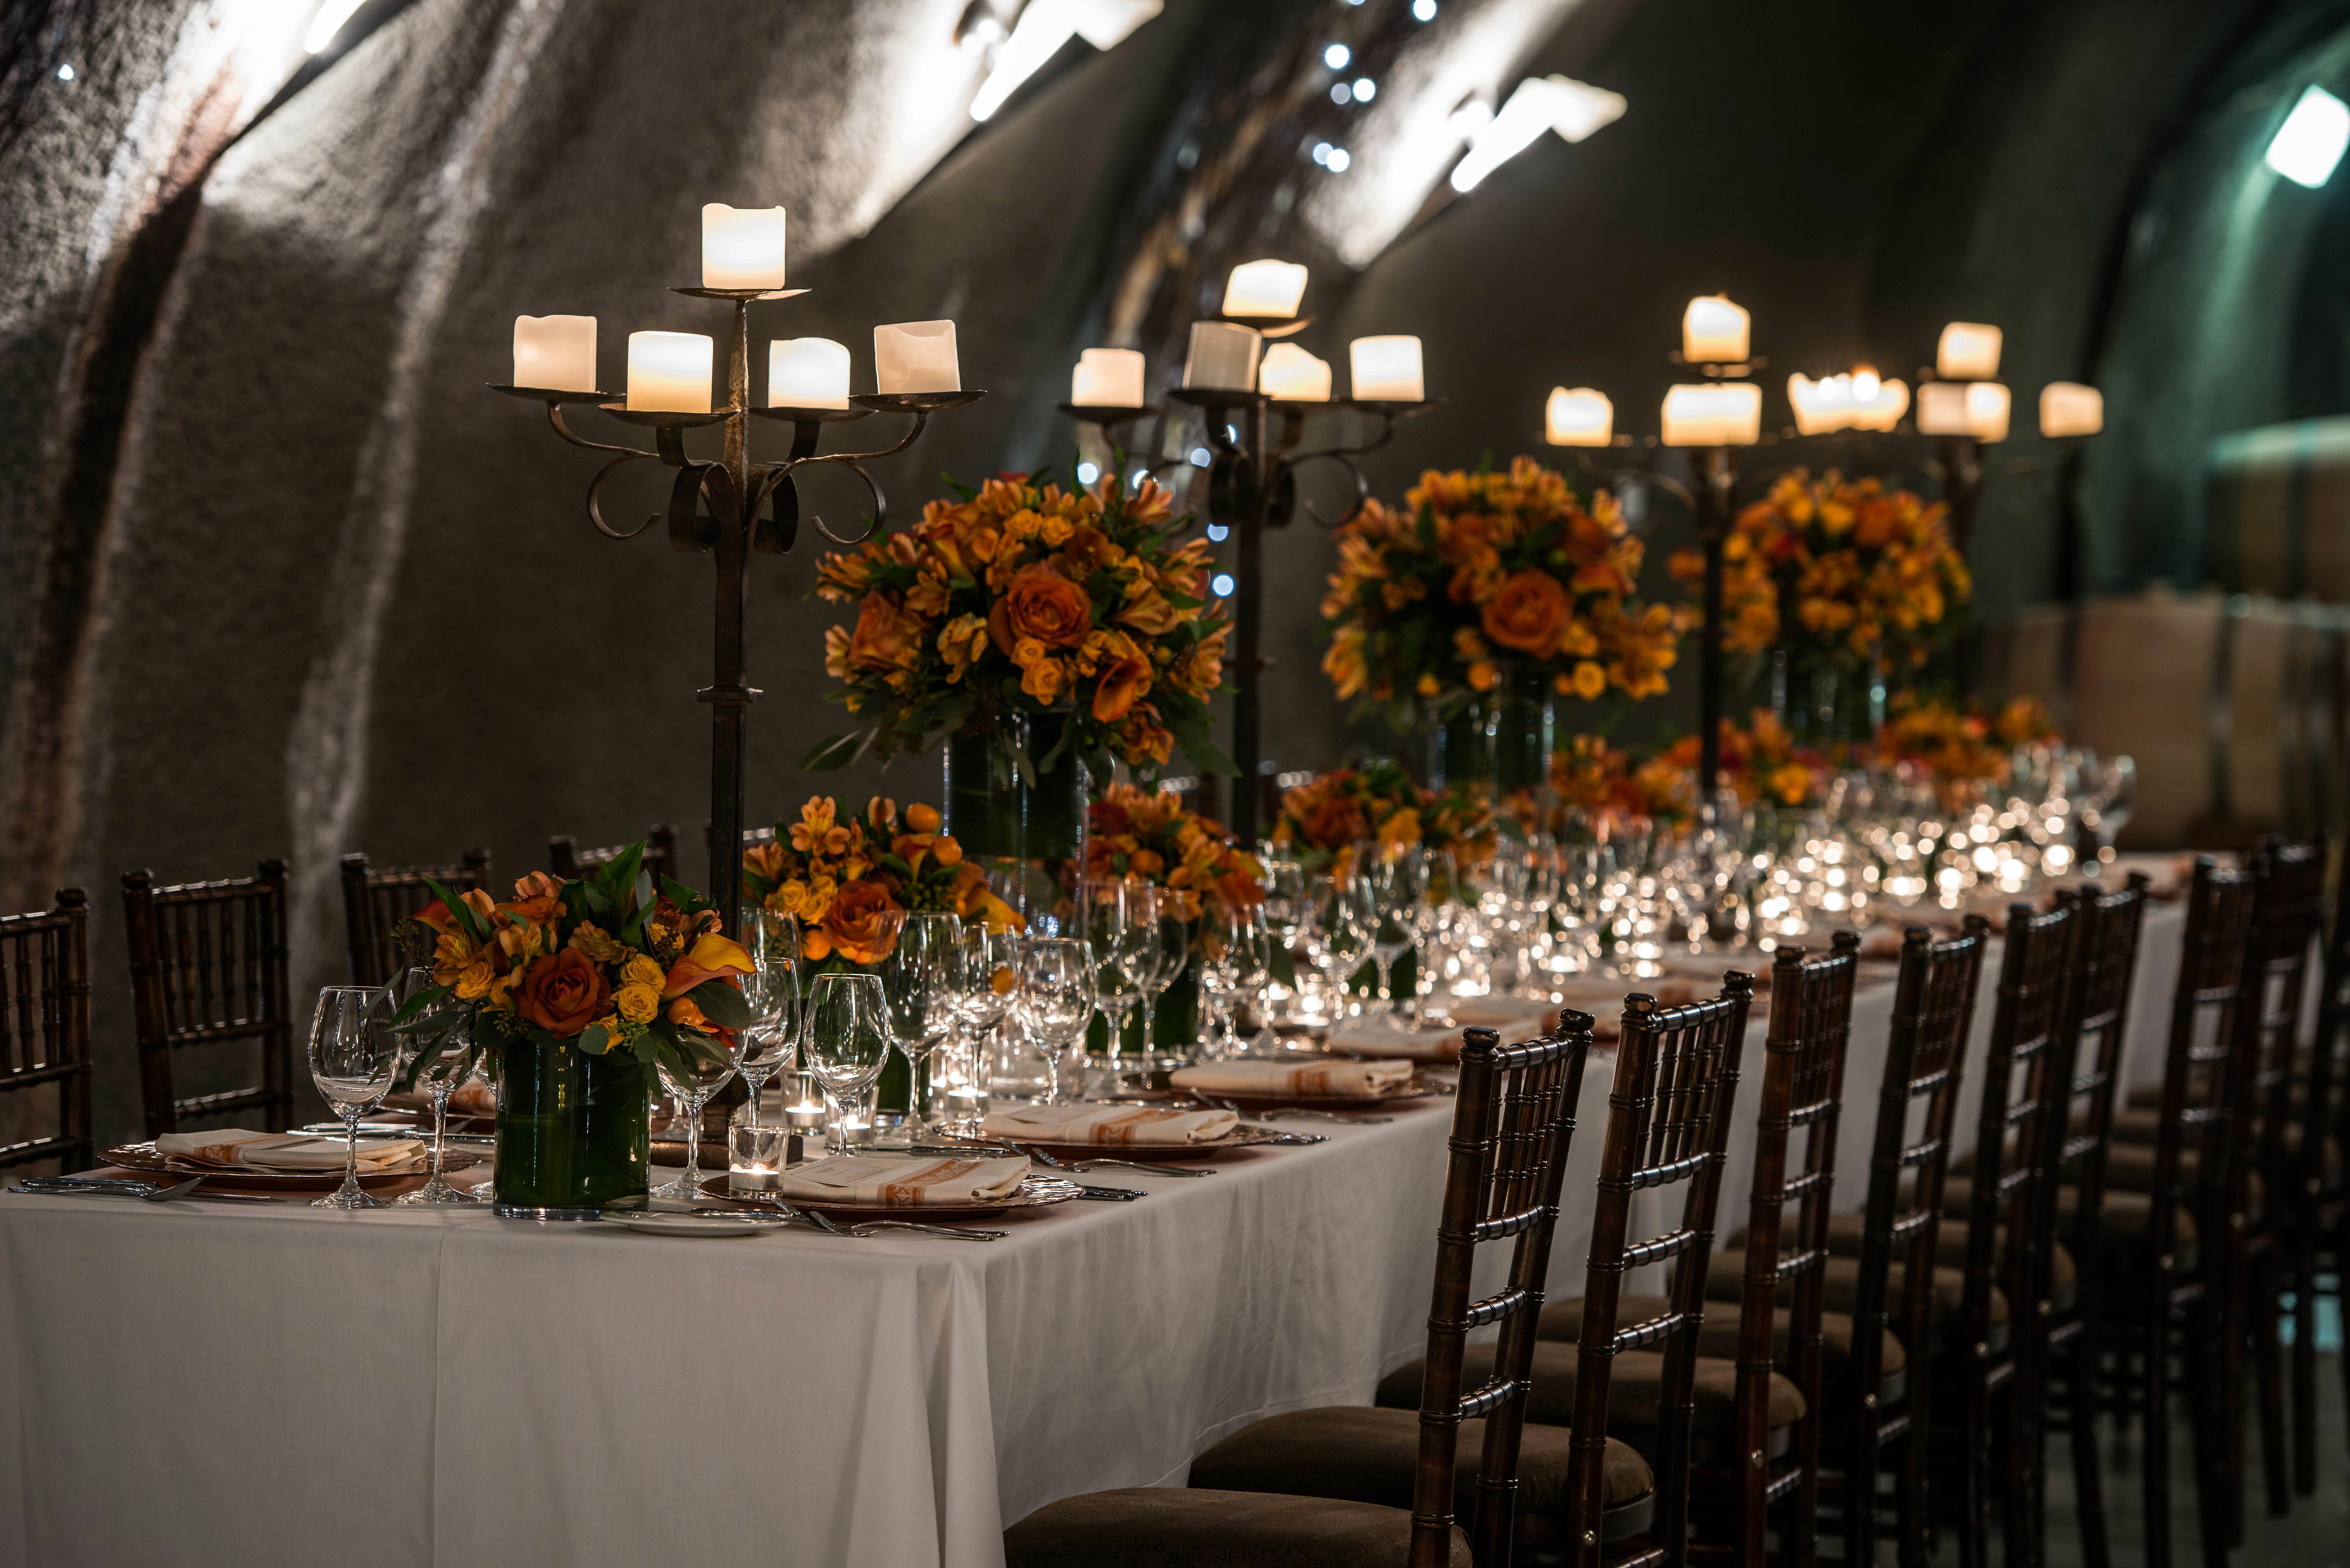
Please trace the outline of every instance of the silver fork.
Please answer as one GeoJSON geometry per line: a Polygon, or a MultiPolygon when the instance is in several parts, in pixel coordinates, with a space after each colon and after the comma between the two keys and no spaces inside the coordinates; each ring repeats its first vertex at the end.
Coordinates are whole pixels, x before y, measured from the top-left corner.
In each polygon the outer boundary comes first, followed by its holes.
{"type": "Polygon", "coordinates": [[[868,1221],[845,1227],[820,1210],[796,1209],[778,1199],[770,1199],[775,1209],[788,1218],[810,1223],[827,1233],[850,1239],[867,1239],[881,1229],[899,1230],[945,1238],[983,1241],[1001,1240],[1008,1233],[1001,1231],[967,1230],[901,1220],[868,1221]]]}
{"type": "Polygon", "coordinates": [[[1367,1116],[1321,1111],[1299,1107],[1267,1111],[1244,1111],[1235,1104],[1191,1089],[1194,1097],[1218,1108],[1227,1109],[1246,1116],[1253,1116],[1262,1124],[1296,1117],[1310,1117],[1350,1125],[1385,1125],[1395,1120],[1393,1116],[1367,1116]]]}

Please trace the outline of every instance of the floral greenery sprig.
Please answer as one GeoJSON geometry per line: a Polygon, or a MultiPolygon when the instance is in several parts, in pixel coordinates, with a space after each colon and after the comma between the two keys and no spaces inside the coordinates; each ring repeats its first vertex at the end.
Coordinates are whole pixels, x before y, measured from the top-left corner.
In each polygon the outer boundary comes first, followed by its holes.
{"type": "MultiPolygon", "coordinates": [[[[1832,469],[1816,480],[1799,468],[1780,477],[1766,497],[1742,509],[1724,544],[1724,647],[1734,653],[1758,654],[1782,644],[1856,671],[1874,661],[1886,670],[1916,668],[1958,628],[1962,618],[1950,613],[1971,596],[1971,575],[1949,535],[1946,507],[1872,478],[1847,480],[1832,469]]],[[[1674,555],[1670,570],[1687,585],[1703,581],[1702,553],[1686,549],[1674,555]]]]}
{"type": "Polygon", "coordinates": [[[444,1057],[461,1050],[460,1075],[484,1047],[524,1042],[546,1047],[568,1046],[592,1056],[627,1050],[646,1065],[664,1064],[683,1075],[691,1060],[724,1060],[734,1032],[753,1021],[736,978],[755,972],[746,950],[722,933],[720,913],[695,891],[664,877],[653,903],[640,906],[635,888],[644,845],[640,841],[585,877],[562,883],[542,871],[518,880],[513,899],[499,903],[479,888],[459,897],[428,877],[435,900],[401,925],[405,950],[432,965],[433,984],[410,999],[394,1017],[394,1029],[417,1036],[420,1048],[400,1080],[406,1090],[428,1069],[445,1079],[444,1057]]]}
{"type": "Polygon", "coordinates": [[[1086,875],[1095,877],[1135,877],[1178,893],[1181,918],[1187,922],[1199,919],[1204,900],[1213,899],[1228,909],[1243,909],[1263,901],[1263,869],[1254,857],[1243,851],[1222,825],[1183,807],[1177,794],[1114,782],[1090,805],[1086,875]]]}
{"type": "Polygon", "coordinates": [[[958,841],[940,831],[942,820],[936,807],[875,795],[862,815],[841,822],[833,797],[811,796],[795,822],[777,821],[775,840],[744,850],[743,896],[798,923],[803,957],[815,973],[879,963],[892,951],[907,912],[942,911],[985,920],[993,930],[1017,928],[1022,918],[990,889],[981,868],[965,858],[958,841]]]}
{"type": "Polygon", "coordinates": [[[829,601],[859,606],[855,626],[827,630],[826,670],[842,684],[829,693],[862,727],[819,742],[801,764],[815,771],[839,768],[869,750],[882,757],[921,751],[936,736],[983,732],[1028,782],[1072,747],[1103,777],[1113,757],[1149,775],[1168,763],[1177,744],[1196,767],[1229,776],[1237,771],[1211,738],[1209,698],[1221,688],[1229,618],[1206,594],[1210,557],[1204,539],[1171,543],[1191,519],[1172,515],[1170,493],[1147,479],[1128,493],[1115,472],[1089,489],[1067,491],[1043,476],[1006,472],[973,490],[955,486],[960,500],[930,502],[918,524],[821,557],[815,593],[829,601]],[[1059,712],[1074,717],[1042,757],[1028,757],[1009,721],[1014,714],[1059,712]]]}
{"type": "Polygon", "coordinates": [[[1286,792],[1272,836],[1274,843],[1289,846],[1305,863],[1318,869],[1348,853],[1357,841],[1371,839],[1383,846],[1422,844],[1432,849],[1448,849],[1474,863],[1491,857],[1500,831],[1492,803],[1483,794],[1457,788],[1435,793],[1417,784],[1399,763],[1380,757],[1336,769],[1286,792]]]}
{"type": "Polygon", "coordinates": [[[1507,664],[1536,671],[1558,694],[1596,701],[1612,689],[1635,701],[1664,692],[1679,637],[1673,609],[1632,597],[1644,555],[1612,493],[1596,491],[1586,504],[1558,472],[1521,456],[1504,472],[1426,472],[1399,509],[1371,500],[1335,531],[1339,558],[1321,609],[1331,628],[1323,668],[1342,700],[1362,697],[1391,705],[1391,722],[1408,732],[1425,711],[1446,716],[1499,684],[1507,664]]]}

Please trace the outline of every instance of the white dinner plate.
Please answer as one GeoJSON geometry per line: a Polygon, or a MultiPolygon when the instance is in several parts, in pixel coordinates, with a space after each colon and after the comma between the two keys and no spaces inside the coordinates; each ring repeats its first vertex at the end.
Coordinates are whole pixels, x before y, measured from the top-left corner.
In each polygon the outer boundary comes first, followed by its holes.
{"type": "Polygon", "coordinates": [[[727,1215],[710,1215],[654,1211],[619,1219],[626,1228],[644,1233],[694,1238],[720,1238],[755,1235],[790,1222],[781,1216],[750,1211],[727,1215]]]}

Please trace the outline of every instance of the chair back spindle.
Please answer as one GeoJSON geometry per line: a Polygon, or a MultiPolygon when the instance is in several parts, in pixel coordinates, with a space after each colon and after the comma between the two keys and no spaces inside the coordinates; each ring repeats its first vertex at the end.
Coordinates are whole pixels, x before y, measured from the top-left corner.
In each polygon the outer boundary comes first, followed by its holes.
{"type": "Polygon", "coordinates": [[[54,1158],[61,1174],[87,1168],[94,1153],[90,1104],[89,993],[87,940],[88,893],[79,888],[61,889],[50,910],[0,917],[0,1096],[25,1095],[26,1102],[52,1085],[59,1096],[54,1133],[36,1132],[39,1119],[26,1116],[22,1124],[27,1136],[0,1147],[0,1169],[54,1158]]]}
{"type": "Polygon", "coordinates": [[[388,984],[400,962],[394,939],[399,924],[430,904],[434,897],[424,879],[431,877],[458,895],[477,889],[491,890],[491,856],[487,848],[469,848],[457,865],[373,870],[364,854],[347,854],[341,859],[341,878],[347,920],[347,941],[352,983],[373,986],[388,984]]]}
{"type": "Polygon", "coordinates": [[[283,860],[263,860],[250,877],[157,887],[150,871],[127,872],[121,878],[145,1122],[149,1137],[177,1130],[182,1122],[255,1114],[262,1131],[282,1131],[290,1116],[293,1095],[287,984],[286,868],[283,860]],[[175,1094],[175,1059],[180,1053],[245,1043],[259,1048],[259,1085],[182,1097],[175,1094]]]}
{"type": "MultiPolygon", "coordinates": [[[[573,880],[617,858],[629,846],[623,845],[581,849],[575,836],[559,834],[549,838],[549,869],[559,880],[573,880]]],[[[675,828],[669,825],[656,823],[647,830],[639,868],[653,878],[651,885],[658,891],[661,877],[679,879],[675,828]]]]}

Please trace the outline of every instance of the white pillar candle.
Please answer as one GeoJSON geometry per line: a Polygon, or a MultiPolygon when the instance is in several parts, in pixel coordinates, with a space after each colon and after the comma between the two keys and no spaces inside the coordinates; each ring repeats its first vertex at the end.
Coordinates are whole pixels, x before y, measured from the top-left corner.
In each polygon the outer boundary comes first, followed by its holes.
{"type": "Polygon", "coordinates": [[[1988,380],[1998,374],[2003,335],[1998,327],[1954,321],[1944,327],[1938,346],[1937,376],[1943,380],[1988,380]]]}
{"type": "Polygon", "coordinates": [[[1899,379],[1878,379],[1871,370],[1856,371],[1852,379],[1852,405],[1849,421],[1854,429],[1887,431],[1893,430],[1908,408],[1910,400],[1909,388],[1899,379]]]}
{"type": "Polygon", "coordinates": [[[1357,338],[1350,345],[1351,395],[1358,400],[1371,401],[1419,402],[1424,400],[1421,340],[1414,335],[1391,335],[1357,338]]]}
{"type": "Polygon", "coordinates": [[[954,323],[950,319],[878,326],[874,332],[878,390],[885,395],[961,391],[954,323]]]}
{"type": "Polygon", "coordinates": [[[2011,394],[2006,385],[1992,381],[1978,381],[1968,384],[1966,390],[1966,417],[1969,433],[1980,441],[1989,442],[2004,441],[2008,436],[2011,412],[2011,394]]]}
{"type": "Polygon", "coordinates": [[[1197,321],[1191,325],[1183,383],[1186,388],[1247,391],[1254,388],[1263,340],[1256,329],[1226,322],[1197,321]]]}
{"type": "Polygon", "coordinates": [[[1070,403],[1080,407],[1116,408],[1139,408],[1145,405],[1146,356],[1136,350],[1097,348],[1084,350],[1073,374],[1070,403]]]}
{"type": "Polygon", "coordinates": [[[1814,380],[1796,372],[1788,378],[1788,394],[1799,432],[1805,435],[1828,433],[1848,428],[1852,419],[1854,400],[1851,378],[1839,375],[1814,380]]]}
{"type": "Polygon", "coordinates": [[[515,323],[513,351],[513,386],[556,390],[596,390],[596,317],[592,316],[516,317],[515,323]]]}
{"type": "Polygon", "coordinates": [[[1749,358],[1751,319],[1748,312],[1722,295],[1692,298],[1685,310],[1683,358],[1689,363],[1744,363],[1749,358]]]}
{"type": "Polygon", "coordinates": [[[1676,385],[1669,388],[1662,410],[1663,441],[1669,446],[1752,445],[1760,440],[1761,388],[1751,381],[1676,385]]]}
{"type": "Polygon", "coordinates": [[[703,335],[641,330],[629,335],[627,406],[631,410],[707,413],[712,410],[712,389],[714,351],[713,338],[703,335]]]}
{"type": "Polygon", "coordinates": [[[1952,381],[1932,381],[1922,384],[1917,391],[1918,430],[1922,434],[1942,436],[1969,434],[1967,410],[1967,383],[1952,381]]]}
{"type": "Polygon", "coordinates": [[[850,354],[845,345],[817,337],[771,341],[768,377],[768,407],[847,409],[850,382],[850,354]]]}
{"type": "Polygon", "coordinates": [[[1594,389],[1555,388],[1545,403],[1545,441],[1559,446],[1604,447],[1612,443],[1612,403],[1605,395],[1594,389]]]}
{"type": "Polygon", "coordinates": [[[780,206],[764,209],[738,209],[714,202],[702,207],[702,287],[716,289],[780,289],[785,286],[785,209],[780,206]]]}
{"type": "Polygon", "coordinates": [[[1289,401],[1327,401],[1331,396],[1333,381],[1332,365],[1294,343],[1276,343],[1265,350],[1259,374],[1259,389],[1269,398],[1289,401]]]}
{"type": "Polygon", "coordinates": [[[1221,313],[1226,316],[1288,319],[1296,316],[1309,275],[1305,265],[1268,259],[1236,265],[1230,274],[1221,313]]]}
{"type": "Polygon", "coordinates": [[[2055,439],[2084,437],[2102,432],[2104,415],[2102,393],[2096,389],[2078,383],[2051,382],[2042,389],[2039,409],[2040,433],[2045,438],[2055,439]]]}

